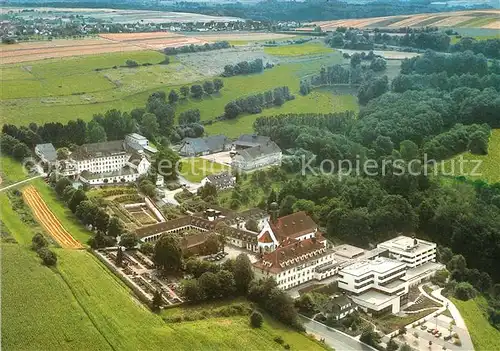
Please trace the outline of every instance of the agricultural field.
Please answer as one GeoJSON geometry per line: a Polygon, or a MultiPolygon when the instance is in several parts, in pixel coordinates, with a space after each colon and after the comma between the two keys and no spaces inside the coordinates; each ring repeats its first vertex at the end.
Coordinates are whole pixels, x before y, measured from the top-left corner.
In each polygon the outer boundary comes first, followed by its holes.
{"type": "Polygon", "coordinates": [[[42,179],[36,179],[31,183],[40,195],[47,206],[66,230],[78,241],[83,244],[87,243],[88,239],[92,236],[91,232],[85,229],[74,215],[57,197],[55,191],[48,186],[42,179]]]}
{"type": "MultiPolygon", "coordinates": [[[[181,86],[203,81],[214,72],[206,71],[206,65],[201,58],[189,60],[182,54],[168,65],[153,64],[162,61],[165,55],[152,51],[139,51],[141,52],[119,53],[29,63],[30,73],[23,69],[24,65],[8,65],[2,66],[4,84],[13,84],[17,89],[4,89],[1,103],[2,111],[2,122],[23,125],[33,122],[41,124],[50,121],[64,123],[71,119],[81,118],[88,121],[94,113],[102,113],[113,108],[125,111],[144,106],[148,96],[154,91],[161,90],[168,92],[181,86]],[[122,65],[128,59],[136,60],[139,64],[151,63],[154,65],[135,68],[111,67],[122,65]],[[75,79],[85,80],[85,84],[90,86],[94,92],[82,92],[78,85],[70,83],[75,79]],[[31,79],[39,79],[41,88],[28,88],[32,83],[31,79]],[[59,83],[62,79],[69,87],[59,83]],[[42,89],[47,84],[47,90],[42,89]],[[95,69],[102,69],[96,73],[95,69]],[[43,96],[32,97],[38,94],[43,96]]],[[[220,93],[198,99],[189,98],[178,102],[176,108],[177,116],[186,109],[200,108],[202,120],[212,119],[222,114],[227,103],[240,97],[265,91],[280,86],[287,85],[296,98],[282,106],[264,110],[260,115],[296,112],[330,112],[333,105],[333,111],[342,111],[355,108],[355,98],[350,95],[334,95],[330,92],[319,91],[304,97],[298,94],[299,84],[301,77],[318,72],[322,65],[341,63],[343,59],[339,51],[332,51],[329,55],[317,56],[305,56],[284,58],[268,55],[260,49],[260,57],[267,55],[282,63],[260,74],[223,78],[224,86],[220,93]]],[[[236,120],[217,123],[206,127],[207,133],[220,133],[222,129],[225,134],[232,136],[251,131],[253,122],[259,115],[242,116],[236,120]]],[[[221,70],[228,61],[228,56],[221,58],[218,64],[221,70]]],[[[247,56],[236,52],[237,59],[245,60],[247,56]]]]}
{"type": "Polygon", "coordinates": [[[77,241],[71,235],[64,227],[54,214],[47,206],[41,197],[39,193],[33,186],[30,185],[22,189],[24,199],[37,219],[51,236],[54,238],[61,247],[66,248],[80,249],[84,247],[77,241]]]}
{"type": "Polygon", "coordinates": [[[404,15],[359,19],[339,20],[314,22],[310,25],[317,25],[321,27],[323,31],[330,31],[341,26],[359,28],[390,28],[413,27],[437,26],[442,28],[459,27],[492,28],[498,28],[500,10],[477,10],[450,12],[426,14],[404,15]]]}
{"type": "Polygon", "coordinates": [[[316,55],[332,53],[333,49],[327,47],[319,43],[312,43],[310,44],[284,45],[272,47],[265,47],[264,52],[271,55],[280,56],[295,56],[316,55]]]}
{"type": "Polygon", "coordinates": [[[11,350],[47,350],[51,349],[66,350],[111,350],[110,346],[94,325],[92,319],[81,306],[64,280],[57,272],[41,265],[36,254],[25,247],[15,244],[2,244],[2,264],[1,268],[2,278],[1,292],[2,296],[1,304],[2,312],[2,347],[11,350]]]}
{"type": "Polygon", "coordinates": [[[204,178],[209,175],[219,173],[230,170],[230,167],[201,158],[186,158],[181,160],[181,170],[180,174],[189,181],[194,183],[198,183],[204,178]]]}
{"type": "MultiPolygon", "coordinates": [[[[490,183],[500,182],[500,174],[499,170],[500,160],[500,129],[494,129],[490,138],[488,155],[474,155],[470,153],[465,153],[451,159],[457,163],[461,156],[465,160],[478,160],[483,161],[476,172],[481,174],[471,176],[467,175],[467,178],[484,180],[490,183]]],[[[476,163],[464,162],[464,174],[471,174],[476,163]]],[[[448,161],[445,170],[450,172],[450,164],[448,161]]],[[[455,172],[459,172],[458,163],[455,167],[455,172]]]]}
{"type": "Polygon", "coordinates": [[[467,301],[463,301],[452,298],[452,301],[459,310],[467,326],[473,342],[474,346],[477,351],[496,350],[500,344],[500,332],[493,327],[488,321],[486,315],[487,307],[487,303],[484,297],[481,296],[467,301]]]}

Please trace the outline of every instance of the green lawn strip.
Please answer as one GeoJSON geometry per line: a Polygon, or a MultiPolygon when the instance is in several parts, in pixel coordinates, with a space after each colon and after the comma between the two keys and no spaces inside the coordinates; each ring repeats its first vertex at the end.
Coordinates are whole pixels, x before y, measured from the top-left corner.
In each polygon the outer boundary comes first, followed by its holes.
{"type": "Polygon", "coordinates": [[[230,167],[201,158],[186,158],[181,161],[182,167],[180,172],[182,176],[191,182],[199,183],[204,178],[209,175],[213,174],[217,174],[225,171],[230,170],[230,167]]]}
{"type": "Polygon", "coordinates": [[[78,303],[60,276],[52,270],[42,265],[36,254],[28,249],[15,244],[3,244],[1,248],[2,252],[2,284],[1,289],[2,297],[1,301],[2,315],[2,348],[10,350],[106,350],[110,348],[78,303]]]}
{"type": "Polygon", "coordinates": [[[468,162],[463,162],[463,169],[467,179],[481,179],[491,183],[500,182],[500,174],[499,170],[500,160],[500,129],[494,129],[490,137],[488,153],[487,155],[474,155],[468,152],[461,155],[455,156],[452,160],[445,163],[445,172],[450,173],[452,170],[452,166],[451,161],[454,161],[455,165],[454,172],[456,176],[460,176],[459,160],[461,156],[468,162]],[[475,171],[478,175],[472,175],[473,172],[477,162],[469,162],[472,160],[477,160],[482,162],[475,171]]]}
{"type": "MultiPolygon", "coordinates": [[[[369,320],[372,322],[381,330],[386,334],[397,330],[401,327],[405,326],[414,322],[424,317],[433,313],[433,310],[424,311],[408,315],[404,317],[400,317],[392,314],[386,314],[382,316],[376,317],[372,317],[365,315],[363,315],[364,318],[369,320]]],[[[438,309],[436,308],[434,311],[438,309]]]]}
{"type": "Polygon", "coordinates": [[[31,245],[31,240],[35,233],[32,227],[29,226],[21,220],[16,212],[12,208],[8,197],[6,193],[2,192],[0,195],[0,207],[1,217],[3,225],[7,228],[11,236],[13,236],[18,243],[24,245],[31,245]]]}
{"type": "Polygon", "coordinates": [[[39,192],[46,204],[59,220],[65,229],[77,240],[86,245],[87,241],[93,234],[84,227],[78,220],[65,204],[58,199],[54,190],[49,187],[42,179],[36,179],[31,183],[39,192]]]}
{"type": "Polygon", "coordinates": [[[489,323],[486,316],[487,304],[486,299],[481,296],[467,301],[463,301],[452,298],[451,300],[459,310],[461,315],[465,321],[476,351],[483,351],[496,350],[500,344],[500,332],[491,325],[489,323]]]}
{"type": "Polygon", "coordinates": [[[29,177],[27,173],[23,168],[20,162],[8,156],[0,156],[0,176],[2,177],[2,181],[0,185],[0,188],[4,187],[8,185],[25,179],[29,177]]]}

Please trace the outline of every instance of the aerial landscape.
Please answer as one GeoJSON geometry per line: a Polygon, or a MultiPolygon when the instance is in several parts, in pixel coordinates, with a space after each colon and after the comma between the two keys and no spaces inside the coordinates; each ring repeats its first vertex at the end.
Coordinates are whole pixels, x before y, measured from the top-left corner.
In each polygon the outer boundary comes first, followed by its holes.
{"type": "Polygon", "coordinates": [[[1,348],[7,350],[211,350],[495,351],[500,349],[500,45],[500,6],[489,0],[431,2],[411,0],[200,1],[75,0],[11,0],[0,8],[0,107],[1,348]]]}

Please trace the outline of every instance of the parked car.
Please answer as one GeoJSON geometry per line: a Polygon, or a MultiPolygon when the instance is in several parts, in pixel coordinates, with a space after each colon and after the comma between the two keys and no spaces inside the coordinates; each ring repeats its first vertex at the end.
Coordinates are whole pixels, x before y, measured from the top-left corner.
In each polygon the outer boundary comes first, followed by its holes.
{"type": "Polygon", "coordinates": [[[427,326],[425,325],[421,325],[420,328],[422,330],[426,330],[427,328],[427,326]]]}

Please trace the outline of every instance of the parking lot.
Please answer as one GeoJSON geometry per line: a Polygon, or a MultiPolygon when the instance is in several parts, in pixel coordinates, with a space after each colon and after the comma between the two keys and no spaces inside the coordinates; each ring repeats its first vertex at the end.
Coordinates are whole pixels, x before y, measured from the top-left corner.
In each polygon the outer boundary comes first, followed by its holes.
{"type": "Polygon", "coordinates": [[[451,334],[450,331],[450,324],[453,320],[446,316],[440,314],[437,318],[433,317],[428,321],[421,325],[413,328],[409,328],[405,337],[409,339],[409,343],[411,346],[420,350],[427,350],[432,349],[439,350],[444,347],[449,350],[465,350],[463,347],[454,343],[457,339],[453,337],[450,338],[450,334],[455,335],[458,328],[453,324],[451,334]],[[428,344],[432,341],[432,345],[428,344]]]}

